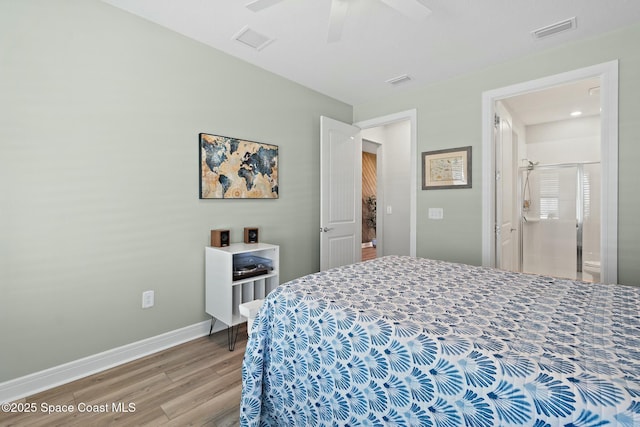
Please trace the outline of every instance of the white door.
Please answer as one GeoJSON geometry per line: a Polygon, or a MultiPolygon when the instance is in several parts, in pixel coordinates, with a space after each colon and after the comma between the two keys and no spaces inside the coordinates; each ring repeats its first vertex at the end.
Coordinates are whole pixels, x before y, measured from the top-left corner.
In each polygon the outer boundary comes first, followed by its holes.
{"type": "Polygon", "coordinates": [[[362,221],[361,190],[362,144],[360,128],[322,116],[321,121],[321,135],[320,172],[321,190],[320,203],[321,207],[320,218],[320,269],[324,270],[342,265],[350,264],[361,261],[361,225],[362,221]]]}
{"type": "Polygon", "coordinates": [[[496,249],[496,267],[511,271],[518,271],[518,266],[516,254],[516,235],[517,229],[514,219],[514,201],[516,196],[515,187],[514,160],[513,133],[510,117],[503,111],[496,121],[497,140],[496,145],[496,220],[497,224],[496,249]]]}

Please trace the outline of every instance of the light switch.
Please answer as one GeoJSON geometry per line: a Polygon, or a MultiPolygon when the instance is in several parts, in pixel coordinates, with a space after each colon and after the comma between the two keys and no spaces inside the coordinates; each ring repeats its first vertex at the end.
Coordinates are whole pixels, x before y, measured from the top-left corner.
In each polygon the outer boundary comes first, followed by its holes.
{"type": "Polygon", "coordinates": [[[149,308],[154,306],[154,291],[152,290],[147,290],[149,291],[144,291],[142,294],[142,308],[149,308]]]}
{"type": "Polygon", "coordinates": [[[386,213],[388,214],[392,214],[392,207],[391,205],[387,205],[386,208],[386,213]]]}
{"type": "Polygon", "coordinates": [[[431,219],[438,220],[443,219],[443,208],[429,208],[428,211],[428,218],[431,219]]]}

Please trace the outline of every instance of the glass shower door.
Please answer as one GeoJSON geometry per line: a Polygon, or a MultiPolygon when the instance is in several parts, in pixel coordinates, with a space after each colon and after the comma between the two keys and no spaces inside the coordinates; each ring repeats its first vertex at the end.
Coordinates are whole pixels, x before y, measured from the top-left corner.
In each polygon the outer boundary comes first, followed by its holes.
{"type": "Polygon", "coordinates": [[[522,217],[521,221],[522,239],[522,271],[527,272],[573,279],[577,279],[578,245],[577,219],[578,203],[578,167],[574,165],[560,166],[537,166],[521,171],[522,187],[522,217]]]}
{"type": "Polygon", "coordinates": [[[601,165],[597,163],[583,165],[581,182],[583,198],[582,201],[583,210],[582,245],[582,280],[591,281],[600,281],[600,267],[601,255],[600,251],[601,241],[601,219],[600,215],[601,195],[600,185],[601,179],[601,165]]]}

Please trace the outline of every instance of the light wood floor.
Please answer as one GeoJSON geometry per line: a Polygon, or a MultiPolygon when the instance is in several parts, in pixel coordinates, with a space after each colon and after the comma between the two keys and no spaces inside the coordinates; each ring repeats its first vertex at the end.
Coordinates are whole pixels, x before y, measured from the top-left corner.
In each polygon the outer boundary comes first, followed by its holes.
{"type": "Polygon", "coordinates": [[[376,258],[376,248],[374,247],[369,247],[367,248],[362,248],[362,261],[364,261],[376,258]]]}
{"type": "Polygon", "coordinates": [[[141,425],[156,426],[160,425],[177,426],[239,426],[239,407],[241,392],[241,368],[246,342],[246,323],[240,327],[236,348],[233,352],[228,351],[226,330],[169,349],[70,383],[23,399],[19,403],[36,404],[36,413],[8,414],[0,411],[0,426],[98,426],[107,425],[124,426],[141,425]],[[74,405],[75,412],[68,414],[58,412],[48,415],[42,411],[44,405],[74,405]],[[83,405],[96,405],[97,410],[109,410],[102,413],[79,413],[83,405]],[[127,412],[116,412],[118,405],[128,409],[132,403],[136,410],[127,412]]]}

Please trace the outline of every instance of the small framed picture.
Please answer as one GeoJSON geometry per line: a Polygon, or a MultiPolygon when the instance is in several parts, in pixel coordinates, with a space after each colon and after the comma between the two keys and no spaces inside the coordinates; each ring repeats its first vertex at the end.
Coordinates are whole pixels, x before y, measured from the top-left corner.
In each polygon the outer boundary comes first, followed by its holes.
{"type": "Polygon", "coordinates": [[[472,169],[472,154],[471,146],[458,148],[438,150],[422,153],[422,190],[445,189],[472,188],[472,179],[471,175],[472,169]]]}

